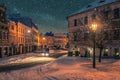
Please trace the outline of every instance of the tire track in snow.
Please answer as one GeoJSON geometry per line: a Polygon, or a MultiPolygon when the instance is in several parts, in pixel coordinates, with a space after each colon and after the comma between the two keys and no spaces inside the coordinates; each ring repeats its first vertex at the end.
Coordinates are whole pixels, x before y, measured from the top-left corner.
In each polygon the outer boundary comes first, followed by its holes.
{"type": "Polygon", "coordinates": [[[59,79],[53,76],[48,76],[44,77],[47,78],[49,80],[59,80],[59,79]]]}

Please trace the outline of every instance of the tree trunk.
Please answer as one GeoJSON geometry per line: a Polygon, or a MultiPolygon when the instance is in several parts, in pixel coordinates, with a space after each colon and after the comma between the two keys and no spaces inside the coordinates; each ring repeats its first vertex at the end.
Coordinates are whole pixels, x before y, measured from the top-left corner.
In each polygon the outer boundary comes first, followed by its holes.
{"type": "Polygon", "coordinates": [[[101,62],[102,52],[103,48],[100,48],[99,60],[99,62],[101,62]]]}

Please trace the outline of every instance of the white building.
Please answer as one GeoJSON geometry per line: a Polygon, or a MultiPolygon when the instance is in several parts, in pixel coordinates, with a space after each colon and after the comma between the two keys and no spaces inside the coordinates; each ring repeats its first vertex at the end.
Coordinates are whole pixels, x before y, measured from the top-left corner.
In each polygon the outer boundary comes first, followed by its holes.
{"type": "MultiPolygon", "coordinates": [[[[91,3],[84,7],[80,10],[69,16],[68,15],[69,33],[70,38],[69,36],[70,49],[75,48],[73,47],[77,47],[80,51],[80,52],[83,56],[87,51],[88,54],[89,52],[91,56],[92,54],[92,47],[93,47],[86,39],[89,35],[91,23],[96,20],[96,23],[98,20],[98,28],[104,28],[105,31],[106,29],[106,34],[107,34],[106,38],[109,42],[104,45],[103,55],[106,54],[110,56],[116,55],[120,55],[120,0],[96,0],[96,1],[91,3]],[[108,21],[112,21],[109,23],[113,23],[111,25],[107,25],[99,21],[100,17],[101,18],[99,14],[101,13],[105,16],[106,20],[105,19],[106,23],[108,21]]],[[[99,53],[99,49],[96,48],[96,52],[98,56],[99,53]]]]}

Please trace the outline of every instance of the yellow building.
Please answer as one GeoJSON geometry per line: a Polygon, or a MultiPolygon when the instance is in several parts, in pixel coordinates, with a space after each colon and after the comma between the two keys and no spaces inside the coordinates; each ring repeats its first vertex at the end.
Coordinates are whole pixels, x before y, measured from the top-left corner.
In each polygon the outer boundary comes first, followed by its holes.
{"type": "Polygon", "coordinates": [[[41,36],[40,45],[41,43],[41,48],[45,48],[43,47],[47,46],[47,37],[45,36],[41,36]]]}
{"type": "Polygon", "coordinates": [[[55,33],[55,34],[51,36],[47,35],[45,36],[41,36],[41,47],[44,48],[45,46],[51,48],[55,48],[53,47],[58,48],[66,48],[66,47],[68,43],[68,39],[66,35],[61,33],[55,33]]]}
{"type": "Polygon", "coordinates": [[[18,36],[18,41],[17,46],[18,44],[18,49],[19,51],[18,52],[22,54],[22,53],[26,53],[32,51],[31,48],[32,44],[32,40],[31,35],[32,34],[31,31],[31,27],[28,26],[21,22],[18,22],[17,26],[18,28],[18,34],[17,38],[18,36]]]}
{"type": "Polygon", "coordinates": [[[29,52],[31,51],[32,41],[31,34],[30,30],[31,32],[31,28],[27,26],[20,22],[10,21],[9,22],[9,37],[10,51],[10,55],[16,54],[20,54],[24,53],[29,52]]]}
{"type": "Polygon", "coordinates": [[[22,17],[19,15],[11,15],[13,16],[9,16],[9,30],[10,34],[9,35],[10,51],[10,55],[17,54],[27,53],[33,51],[37,49],[37,48],[40,44],[40,38],[39,31],[35,25],[30,18],[22,17]]]}
{"type": "Polygon", "coordinates": [[[17,39],[18,39],[17,35],[18,37],[17,32],[17,26],[15,22],[13,21],[9,21],[8,26],[9,24],[9,47],[10,51],[9,49],[9,55],[12,55],[16,53],[16,49],[15,51],[18,41],[17,39]]]}
{"type": "Polygon", "coordinates": [[[32,29],[33,41],[33,47],[32,45],[33,51],[40,47],[40,33],[36,25],[33,23],[32,29]]]}
{"type": "Polygon", "coordinates": [[[51,48],[54,46],[54,36],[41,36],[41,48],[44,48],[45,46],[51,48]]]}

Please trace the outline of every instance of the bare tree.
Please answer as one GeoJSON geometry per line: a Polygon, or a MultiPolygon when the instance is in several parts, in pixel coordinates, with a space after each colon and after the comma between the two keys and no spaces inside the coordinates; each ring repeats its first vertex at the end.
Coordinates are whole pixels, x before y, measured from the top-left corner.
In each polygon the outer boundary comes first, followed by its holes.
{"type": "Polygon", "coordinates": [[[113,21],[113,18],[111,16],[113,15],[113,11],[110,9],[107,10],[105,10],[97,12],[97,20],[99,23],[99,28],[100,26],[99,32],[95,35],[97,35],[96,38],[96,44],[97,46],[100,50],[99,58],[99,62],[101,62],[101,60],[102,52],[106,44],[109,44],[113,39],[113,37],[112,32],[117,28],[115,27],[120,25],[119,21],[113,21]]]}
{"type": "MultiPolygon", "coordinates": [[[[106,10],[101,11],[95,10],[95,15],[94,13],[95,19],[94,18],[93,23],[94,21],[98,24],[98,28],[95,34],[96,36],[95,37],[96,41],[95,39],[96,42],[95,42],[97,49],[98,47],[100,51],[99,58],[99,62],[101,62],[101,60],[102,52],[105,46],[110,40],[112,38],[109,37],[110,33],[109,29],[110,30],[112,30],[112,26],[114,25],[111,19],[110,13],[111,15],[111,10],[104,11],[106,10]]],[[[91,33],[90,37],[89,37],[88,41],[90,44],[92,40],[93,42],[93,36],[92,38],[93,34],[91,30],[90,34],[91,33]]]]}

